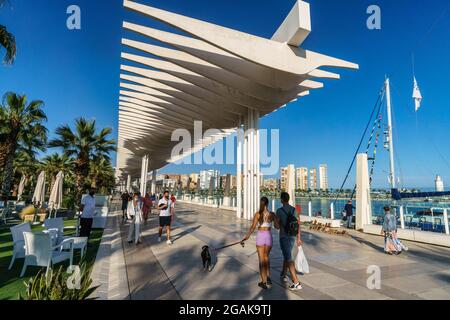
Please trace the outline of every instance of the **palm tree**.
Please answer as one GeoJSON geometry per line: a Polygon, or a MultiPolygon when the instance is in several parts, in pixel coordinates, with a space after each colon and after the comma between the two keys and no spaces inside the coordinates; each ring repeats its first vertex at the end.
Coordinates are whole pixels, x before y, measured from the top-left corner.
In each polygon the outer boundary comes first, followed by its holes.
{"type": "Polygon", "coordinates": [[[13,176],[13,167],[15,155],[18,150],[27,150],[27,152],[32,153],[36,150],[44,151],[47,138],[47,130],[43,124],[47,121],[47,117],[42,109],[43,101],[33,101],[27,104],[27,95],[18,95],[12,92],[5,94],[0,110],[0,169],[3,173],[2,192],[4,196],[9,194],[13,176]]]}
{"type": "Polygon", "coordinates": [[[91,163],[89,175],[89,179],[91,187],[96,188],[102,187],[105,188],[113,187],[115,183],[114,176],[114,171],[112,166],[109,160],[103,157],[96,157],[91,163]]]}
{"type": "MultiPolygon", "coordinates": [[[[6,27],[2,25],[0,25],[0,46],[2,46],[6,51],[5,58],[4,56],[3,62],[6,64],[12,64],[15,58],[16,54],[16,43],[14,35],[13,35],[9,32],[8,31],[6,27]]],[[[7,0],[0,0],[0,8],[2,8],[7,2],[7,0]]]]}
{"type": "Polygon", "coordinates": [[[115,141],[107,139],[112,130],[111,128],[104,128],[97,134],[96,122],[87,120],[83,118],[80,118],[75,120],[75,130],[73,131],[68,124],[58,127],[55,134],[59,137],[49,142],[49,148],[61,148],[68,157],[74,157],[74,171],[76,178],[76,182],[77,200],[80,200],[83,192],[86,186],[86,180],[89,174],[91,161],[97,158],[103,157],[109,160],[109,153],[115,149],[115,141]]]}
{"type": "Polygon", "coordinates": [[[19,147],[16,153],[13,166],[14,170],[14,186],[18,186],[19,183],[22,176],[24,176],[27,182],[30,181],[33,176],[38,172],[39,164],[36,158],[35,153],[31,152],[31,153],[19,147]]]}
{"type": "Polygon", "coordinates": [[[65,175],[69,174],[73,167],[73,159],[69,158],[66,154],[62,154],[54,153],[43,158],[40,165],[41,169],[46,172],[46,176],[50,178],[50,190],[52,190],[57,174],[62,170],[65,175]]]}

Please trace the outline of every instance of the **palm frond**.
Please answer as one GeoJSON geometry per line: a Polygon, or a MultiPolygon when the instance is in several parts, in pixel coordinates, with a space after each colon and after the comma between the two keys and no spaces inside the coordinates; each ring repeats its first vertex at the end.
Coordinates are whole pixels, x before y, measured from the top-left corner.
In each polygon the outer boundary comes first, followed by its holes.
{"type": "Polygon", "coordinates": [[[9,32],[8,31],[6,27],[2,25],[0,25],[0,46],[4,47],[6,51],[3,61],[6,64],[12,64],[14,61],[17,53],[16,42],[15,36],[9,32]]]}

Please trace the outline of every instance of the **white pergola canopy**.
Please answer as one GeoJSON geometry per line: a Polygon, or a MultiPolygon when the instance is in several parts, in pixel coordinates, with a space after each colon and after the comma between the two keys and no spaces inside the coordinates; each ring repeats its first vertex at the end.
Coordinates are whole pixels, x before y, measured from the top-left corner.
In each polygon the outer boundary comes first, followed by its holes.
{"type": "Polygon", "coordinates": [[[248,115],[249,109],[262,117],[316,89],[324,87],[319,78],[339,79],[339,75],[320,68],[327,67],[357,69],[359,65],[303,49],[299,47],[311,31],[309,4],[302,1],[297,2],[290,13],[271,39],[267,39],[176,14],[131,1],[125,0],[123,4],[126,8],[181,30],[190,36],[163,31],[126,21],[122,25],[128,31],[139,34],[161,43],[161,46],[132,40],[127,38],[122,39],[123,46],[119,106],[119,134],[116,171],[118,176],[131,175],[138,176],[142,169],[142,157],[148,156],[147,165],[149,170],[156,170],[180,158],[171,156],[172,149],[178,142],[171,142],[171,135],[174,129],[186,129],[193,133],[194,121],[203,121],[203,131],[213,128],[222,130],[219,134],[193,141],[192,147],[182,156],[187,156],[233,133],[248,115]]]}

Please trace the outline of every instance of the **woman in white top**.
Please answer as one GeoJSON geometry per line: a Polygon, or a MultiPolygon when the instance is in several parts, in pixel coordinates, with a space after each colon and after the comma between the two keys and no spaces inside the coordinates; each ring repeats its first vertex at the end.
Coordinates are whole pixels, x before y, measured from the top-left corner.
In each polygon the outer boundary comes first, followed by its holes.
{"type": "Polygon", "coordinates": [[[133,243],[133,235],[134,237],[134,241],[136,245],[141,244],[140,237],[140,229],[141,223],[143,219],[143,215],[142,211],[143,203],[140,197],[139,193],[135,193],[131,201],[129,201],[127,209],[127,215],[130,222],[129,232],[128,237],[128,243],[133,243]]]}
{"type": "Polygon", "coordinates": [[[258,231],[256,239],[256,244],[259,260],[260,273],[262,282],[257,285],[264,289],[266,289],[273,284],[270,278],[270,254],[273,244],[273,240],[271,230],[273,226],[278,227],[278,222],[275,218],[275,214],[269,211],[268,207],[269,201],[267,197],[262,197],[260,203],[260,209],[254,216],[253,223],[248,233],[242,242],[244,242],[248,240],[258,226],[258,231]]]}

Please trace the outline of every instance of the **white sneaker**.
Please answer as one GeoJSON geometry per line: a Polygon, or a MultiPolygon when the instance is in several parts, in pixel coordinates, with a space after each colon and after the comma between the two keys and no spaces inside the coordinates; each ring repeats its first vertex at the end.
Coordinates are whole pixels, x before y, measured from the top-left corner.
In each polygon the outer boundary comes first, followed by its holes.
{"type": "Polygon", "coordinates": [[[280,277],[282,282],[287,283],[289,282],[289,277],[286,275],[281,275],[280,277]]]}
{"type": "Polygon", "coordinates": [[[161,238],[162,237],[158,237],[158,242],[161,242],[162,241],[161,238]]]}
{"type": "Polygon", "coordinates": [[[300,283],[300,282],[296,284],[292,284],[289,288],[289,290],[294,291],[302,290],[303,289],[300,283]]]}
{"type": "Polygon", "coordinates": [[[166,244],[171,245],[174,243],[170,240],[168,240],[167,239],[166,244]]]}

